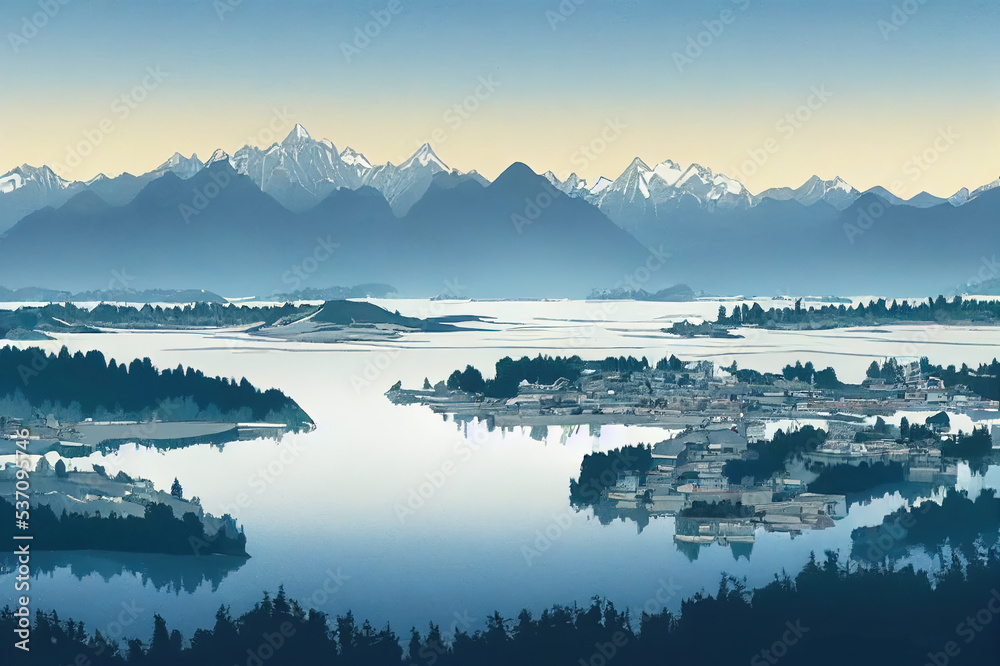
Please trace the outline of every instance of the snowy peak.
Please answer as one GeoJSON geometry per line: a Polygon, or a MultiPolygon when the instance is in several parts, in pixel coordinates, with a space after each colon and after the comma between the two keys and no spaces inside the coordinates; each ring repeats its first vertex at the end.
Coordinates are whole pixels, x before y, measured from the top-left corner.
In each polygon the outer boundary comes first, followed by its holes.
{"type": "Polygon", "coordinates": [[[212,155],[209,159],[204,165],[207,166],[214,164],[218,162],[225,161],[232,163],[232,159],[230,157],[228,153],[221,149],[216,149],[212,155]]]}
{"type": "Polygon", "coordinates": [[[22,164],[0,177],[0,194],[9,193],[26,186],[30,186],[43,191],[54,191],[65,190],[72,183],[61,178],[48,166],[34,167],[27,164],[22,164]]]}
{"type": "Polygon", "coordinates": [[[972,192],[970,198],[974,198],[987,191],[1000,187],[1000,178],[978,188],[972,192]]]}
{"type": "Polygon", "coordinates": [[[600,193],[612,185],[613,181],[601,175],[590,190],[590,195],[596,195],[600,193]]]}
{"type": "Polygon", "coordinates": [[[685,168],[671,160],[660,161],[652,169],[638,156],[614,182],[599,181],[590,191],[589,198],[613,219],[623,219],[633,215],[654,215],[683,206],[699,206],[713,209],[748,208],[752,205],[752,197],[741,183],[722,174],[716,174],[710,169],[697,164],[692,164],[685,168]]]}
{"type": "Polygon", "coordinates": [[[963,187],[947,200],[954,206],[960,206],[967,202],[971,198],[971,194],[968,188],[963,187]]]}
{"type": "Polygon", "coordinates": [[[767,198],[783,201],[788,200],[794,200],[806,207],[822,201],[832,206],[838,210],[843,210],[850,206],[862,193],[838,176],[831,180],[825,180],[817,175],[814,175],[799,187],[794,189],[788,187],[772,188],[761,192],[755,199],[755,204],[767,198]]]}
{"type": "Polygon", "coordinates": [[[656,165],[653,169],[654,175],[668,185],[675,185],[684,172],[681,166],[671,160],[667,160],[656,165]]]}
{"type": "Polygon", "coordinates": [[[347,165],[359,167],[366,169],[372,168],[372,165],[368,159],[362,154],[355,151],[351,147],[346,147],[340,154],[340,159],[347,165]]]}
{"type": "Polygon", "coordinates": [[[311,141],[311,136],[302,125],[297,123],[282,142],[282,146],[305,143],[311,141]]]}
{"type": "Polygon", "coordinates": [[[542,175],[558,190],[571,196],[583,196],[588,192],[586,181],[579,178],[576,173],[572,173],[564,180],[560,180],[551,170],[542,175]]]}
{"type": "Polygon", "coordinates": [[[424,143],[410,158],[400,165],[399,169],[408,169],[415,166],[428,167],[435,171],[452,171],[437,155],[429,143],[424,143]]]}
{"type": "Polygon", "coordinates": [[[153,173],[160,174],[164,174],[168,172],[172,172],[183,179],[187,179],[193,176],[205,166],[197,156],[197,154],[192,154],[190,158],[184,156],[179,153],[175,152],[170,158],[156,168],[153,173]]]}

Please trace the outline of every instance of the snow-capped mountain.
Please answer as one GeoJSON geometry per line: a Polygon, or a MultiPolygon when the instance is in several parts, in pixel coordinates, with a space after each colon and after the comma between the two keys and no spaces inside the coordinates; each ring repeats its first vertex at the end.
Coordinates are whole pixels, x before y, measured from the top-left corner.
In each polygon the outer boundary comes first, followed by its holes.
{"type": "Polygon", "coordinates": [[[8,194],[17,190],[27,189],[42,192],[53,192],[67,189],[73,182],[62,179],[47,166],[33,167],[25,163],[0,176],[0,194],[8,194]]]}
{"type": "Polygon", "coordinates": [[[576,173],[572,173],[564,180],[559,179],[552,171],[547,171],[542,176],[551,183],[554,188],[568,195],[576,197],[585,196],[588,192],[587,184],[586,180],[580,179],[576,173]]]}
{"type": "Polygon", "coordinates": [[[963,187],[948,199],[949,203],[957,207],[963,205],[971,198],[971,194],[968,188],[963,187]]]}
{"type": "Polygon", "coordinates": [[[198,158],[197,154],[193,154],[188,158],[177,152],[175,152],[170,158],[160,165],[150,173],[159,176],[168,172],[172,172],[182,179],[186,180],[190,178],[200,171],[206,165],[198,158]]]}
{"type": "Polygon", "coordinates": [[[303,126],[297,124],[282,142],[263,148],[248,145],[241,148],[232,155],[230,161],[236,171],[249,177],[263,191],[291,210],[299,212],[309,209],[340,187],[358,188],[360,183],[354,170],[347,168],[335,146],[330,141],[314,141],[303,126]]]}
{"type": "Polygon", "coordinates": [[[820,201],[824,201],[838,210],[843,210],[850,206],[862,193],[839,177],[829,180],[824,180],[814,175],[801,186],[794,189],[788,187],[774,188],[763,191],[754,198],[757,203],[766,198],[778,200],[794,200],[806,206],[812,205],[820,201]]]}
{"type": "Polygon", "coordinates": [[[996,188],[1000,187],[1000,178],[991,182],[978,188],[972,192],[969,198],[972,199],[986,192],[996,188]]]}
{"type": "Polygon", "coordinates": [[[586,198],[621,225],[630,228],[640,224],[643,218],[659,216],[682,208],[713,210],[745,210],[753,204],[753,196],[740,182],[695,163],[685,168],[669,159],[650,168],[642,159],[636,157],[620,176],[613,181],[603,178],[588,192],[586,198]]]}
{"type": "Polygon", "coordinates": [[[77,192],[83,188],[83,184],[68,181],[58,176],[47,166],[35,167],[23,164],[0,176],[0,232],[4,231],[26,215],[47,206],[57,207],[64,203],[77,192]]]}
{"type": "Polygon", "coordinates": [[[371,187],[381,192],[397,215],[403,215],[420,199],[430,186],[437,173],[452,173],[451,169],[438,157],[429,144],[425,143],[408,159],[398,166],[389,163],[373,167],[365,174],[362,184],[371,187]]]}
{"type": "Polygon", "coordinates": [[[93,192],[106,202],[113,205],[123,205],[132,200],[145,185],[170,171],[185,179],[190,178],[203,168],[204,164],[194,155],[188,158],[176,153],[155,169],[141,176],[133,176],[127,172],[112,178],[102,173],[84,182],[67,180],[60,177],[48,166],[34,167],[24,164],[0,176],[0,232],[3,232],[25,216],[47,206],[58,207],[80,192],[86,190],[93,192]]]}
{"type": "Polygon", "coordinates": [[[594,186],[590,188],[589,192],[592,196],[598,194],[611,185],[612,185],[613,181],[601,175],[595,183],[594,186]]]}
{"type": "MultiPolygon", "coordinates": [[[[474,171],[464,174],[451,169],[426,143],[401,164],[373,164],[365,155],[347,146],[341,152],[329,139],[315,140],[302,125],[296,124],[284,140],[266,147],[244,146],[232,154],[218,149],[207,162],[177,153],[151,171],[140,176],[124,173],[111,179],[102,173],[86,182],[64,180],[47,167],[19,166],[0,177],[0,233],[26,215],[46,206],[58,207],[86,188],[114,206],[129,202],[146,184],[170,172],[186,180],[215,162],[226,161],[239,173],[247,176],[262,190],[291,211],[308,211],[341,187],[355,190],[368,185],[382,194],[398,217],[403,215],[425,194],[433,182],[443,187],[469,178],[485,186],[488,182],[474,171]]],[[[669,159],[651,166],[637,157],[616,179],[601,177],[591,185],[574,172],[562,179],[549,170],[543,177],[559,191],[593,204],[621,226],[634,231],[650,219],[667,218],[682,210],[689,220],[692,213],[744,212],[769,199],[811,206],[823,202],[837,211],[846,210],[862,193],[840,178],[824,180],[815,175],[798,188],[771,188],[754,196],[737,180],[697,164],[683,166],[669,159]]],[[[867,190],[893,205],[928,208],[947,201],[923,192],[905,201],[880,186],[867,190]]],[[[1000,179],[971,191],[965,188],[946,200],[957,207],[1000,185],[1000,179]]]]}
{"type": "Polygon", "coordinates": [[[264,148],[245,146],[234,153],[229,161],[238,172],[248,176],[265,192],[291,210],[299,212],[310,209],[339,188],[357,189],[368,185],[382,193],[397,214],[404,214],[426,191],[436,173],[452,171],[425,143],[415,154],[399,166],[391,164],[373,165],[364,155],[347,147],[340,153],[331,141],[313,139],[302,125],[297,124],[283,141],[264,148]]]}

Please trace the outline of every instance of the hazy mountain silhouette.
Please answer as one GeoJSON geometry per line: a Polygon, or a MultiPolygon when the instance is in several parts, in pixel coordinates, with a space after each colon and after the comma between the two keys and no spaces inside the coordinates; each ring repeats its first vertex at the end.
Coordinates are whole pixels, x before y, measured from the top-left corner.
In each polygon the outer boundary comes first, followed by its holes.
{"type": "Polygon", "coordinates": [[[298,214],[289,211],[220,159],[185,181],[170,172],[146,185],[129,203],[115,208],[91,192],[81,192],[60,207],[38,210],[10,229],[0,243],[0,283],[10,287],[71,285],[75,289],[105,289],[121,275],[131,276],[127,288],[142,289],[168,284],[173,288],[209,288],[228,295],[272,292],[341,283],[392,282],[405,293],[492,296],[582,296],[595,286],[616,283],[645,263],[650,251],[588,203],[565,196],[523,164],[515,164],[486,188],[476,177],[433,179],[425,196],[402,218],[397,218],[383,196],[371,188],[336,190],[310,212],[298,214]]]}

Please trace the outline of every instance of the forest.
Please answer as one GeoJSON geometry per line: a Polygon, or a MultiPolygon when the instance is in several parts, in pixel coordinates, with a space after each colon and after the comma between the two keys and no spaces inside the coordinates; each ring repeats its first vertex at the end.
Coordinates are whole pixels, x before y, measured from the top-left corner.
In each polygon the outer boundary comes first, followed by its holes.
{"type": "Polygon", "coordinates": [[[715,323],[721,326],[757,326],[767,328],[823,329],[844,327],[874,325],[895,322],[934,322],[944,324],[990,323],[1000,322],[1000,301],[967,299],[957,295],[950,301],[943,296],[918,302],[892,300],[888,302],[883,298],[852,306],[842,304],[803,308],[801,299],[796,300],[793,307],[763,309],[758,303],[735,305],[728,314],[724,305],[720,307],[715,323]]]}
{"type": "MultiPolygon", "coordinates": [[[[143,517],[112,513],[106,516],[62,512],[58,517],[47,503],[38,505],[31,509],[32,548],[41,551],[84,550],[118,551],[137,553],[157,553],[194,556],[216,554],[246,556],[246,538],[242,531],[234,537],[228,537],[222,527],[216,534],[206,534],[201,520],[191,511],[178,519],[170,506],[151,502],[145,506],[143,517]]],[[[0,514],[14,516],[14,505],[0,497],[0,514]]],[[[6,521],[3,529],[5,540],[10,543],[15,532],[13,520],[6,521]]]]}
{"type": "Polygon", "coordinates": [[[194,413],[185,415],[190,419],[202,412],[214,412],[217,417],[240,416],[239,420],[278,422],[298,426],[310,419],[293,400],[277,389],[259,390],[243,378],[239,380],[206,376],[201,371],[179,365],[175,369],[157,370],[149,358],[135,359],[127,364],[105,359],[101,351],[77,352],[71,355],[65,345],[58,354],[47,353],[38,348],[20,349],[8,346],[0,349],[0,398],[7,416],[31,416],[15,413],[15,406],[25,403],[48,414],[54,406],[61,406],[79,419],[110,415],[147,418],[155,412],[163,420],[178,420],[178,405],[188,405],[194,413]]]}
{"type": "Polygon", "coordinates": [[[985,488],[973,501],[967,492],[950,489],[940,503],[928,499],[915,507],[903,507],[885,516],[879,526],[855,528],[852,532],[853,552],[870,560],[881,560],[887,555],[904,552],[911,546],[920,546],[930,553],[938,553],[946,543],[967,558],[975,558],[981,543],[996,544],[1000,531],[1000,499],[993,488],[985,488]]]}
{"type": "Polygon", "coordinates": [[[257,323],[271,325],[285,318],[297,319],[317,311],[319,306],[285,304],[278,306],[245,306],[220,303],[197,302],[193,305],[189,304],[171,307],[153,306],[147,303],[140,308],[124,305],[100,304],[91,309],[79,307],[71,303],[31,307],[0,311],[0,339],[14,329],[45,331],[70,331],[94,327],[117,328],[171,328],[244,326],[257,323]]]}
{"type": "MultiPolygon", "coordinates": [[[[826,551],[824,560],[812,556],[795,575],[783,572],[767,584],[752,590],[745,581],[724,573],[715,592],[685,588],[667,593],[665,609],[662,594],[640,608],[620,610],[613,602],[597,597],[585,604],[556,605],[537,613],[524,609],[512,618],[493,611],[476,627],[456,627],[454,634],[431,622],[423,632],[414,627],[401,636],[389,625],[357,620],[349,610],[333,617],[290,600],[282,587],[236,617],[228,606],[218,608],[213,627],[197,630],[187,640],[157,613],[143,636],[126,636],[119,641],[51,612],[36,611],[32,620],[30,663],[105,666],[202,666],[218,664],[285,666],[335,665],[354,666],[507,666],[511,664],[557,666],[601,666],[607,664],[747,664],[872,665],[929,663],[978,666],[995,663],[1000,647],[1000,555],[992,548],[963,564],[955,555],[935,575],[913,569],[842,564],[838,552],[826,551]],[[672,595],[685,594],[678,606],[672,595]]],[[[0,656],[5,664],[29,663],[9,638],[0,645],[0,656]]],[[[18,620],[9,607],[0,611],[0,633],[11,638],[18,620]]]]}

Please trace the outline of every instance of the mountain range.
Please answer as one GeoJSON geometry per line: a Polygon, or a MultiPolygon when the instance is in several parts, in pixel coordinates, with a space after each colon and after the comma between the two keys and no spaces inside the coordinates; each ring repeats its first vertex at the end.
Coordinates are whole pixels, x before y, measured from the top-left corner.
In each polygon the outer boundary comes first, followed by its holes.
{"type": "Polygon", "coordinates": [[[116,275],[134,275],[135,288],[206,288],[234,295],[281,293],[336,284],[391,282],[404,294],[468,296],[581,296],[593,289],[657,289],[682,281],[714,292],[845,293],[886,289],[935,290],[976,276],[977,248],[1000,240],[990,217],[996,212],[1000,181],[944,199],[923,193],[905,201],[878,186],[863,193],[842,180],[813,177],[797,188],[773,188],[754,195],[739,181],[697,164],[684,166],[669,160],[650,166],[637,157],[616,179],[601,178],[591,187],[574,173],[562,178],[515,163],[491,184],[477,173],[451,170],[426,143],[403,164],[374,164],[358,151],[313,138],[298,124],[285,139],[266,148],[244,146],[231,155],[219,149],[206,161],[176,154],[146,175],[99,176],[87,182],[63,180],[48,167],[19,166],[0,178],[0,280],[6,287],[41,286],[78,290],[120,289],[116,275]],[[671,258],[641,285],[628,284],[629,277],[666,252],[671,258]],[[953,256],[939,256],[943,247],[954,247],[953,256]]]}

